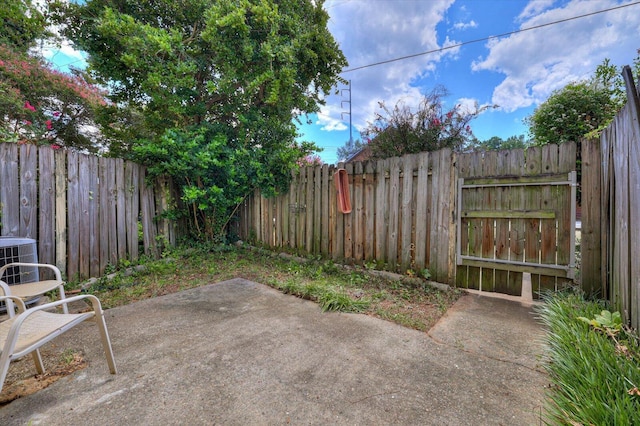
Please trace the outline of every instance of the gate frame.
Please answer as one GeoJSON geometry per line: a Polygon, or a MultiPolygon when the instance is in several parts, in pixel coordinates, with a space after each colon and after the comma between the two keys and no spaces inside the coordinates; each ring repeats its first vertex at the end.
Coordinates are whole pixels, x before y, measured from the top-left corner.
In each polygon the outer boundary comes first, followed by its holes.
{"type": "MultiPolygon", "coordinates": [[[[456,227],[456,266],[468,266],[545,275],[571,279],[575,279],[575,240],[576,216],[577,172],[572,171],[567,174],[541,175],[523,177],[491,178],[483,177],[473,178],[459,178],[457,186],[456,227]],[[570,249],[569,261],[568,265],[552,264],[546,264],[462,255],[461,240],[463,211],[462,213],[463,190],[474,188],[520,187],[527,186],[560,186],[569,184],[571,201],[571,218],[570,249]],[[567,180],[562,180],[562,176],[567,176],[567,180]]],[[[555,212],[543,210],[534,210],[525,211],[505,210],[508,215],[498,215],[502,219],[512,219],[535,218],[548,219],[555,218],[555,212]]],[[[497,218],[498,214],[490,215],[485,211],[482,216],[473,216],[477,218],[497,218]]],[[[464,217],[473,217],[468,215],[464,217]]]]}

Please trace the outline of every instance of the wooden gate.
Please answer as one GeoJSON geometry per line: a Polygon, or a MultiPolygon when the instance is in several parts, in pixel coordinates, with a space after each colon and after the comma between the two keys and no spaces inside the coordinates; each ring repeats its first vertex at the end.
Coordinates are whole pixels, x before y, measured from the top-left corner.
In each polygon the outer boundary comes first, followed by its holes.
{"type": "Polygon", "coordinates": [[[459,287],[516,295],[522,295],[523,277],[528,278],[530,273],[533,297],[538,297],[544,290],[556,290],[574,277],[575,258],[576,176],[576,171],[564,172],[563,162],[575,169],[575,145],[536,147],[525,151],[519,150],[468,154],[459,158],[460,176],[457,191],[457,243],[456,247],[457,283],[459,287]],[[573,146],[573,161],[571,165],[570,152],[573,146]]]}

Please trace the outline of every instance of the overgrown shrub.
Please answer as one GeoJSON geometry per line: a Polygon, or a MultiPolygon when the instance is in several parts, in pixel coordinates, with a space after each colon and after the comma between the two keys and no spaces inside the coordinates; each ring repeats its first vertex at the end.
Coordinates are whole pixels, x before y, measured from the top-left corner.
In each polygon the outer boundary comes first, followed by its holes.
{"type": "Polygon", "coordinates": [[[549,296],[539,311],[543,323],[548,327],[547,342],[549,351],[545,366],[552,382],[548,397],[545,419],[546,424],[589,425],[623,425],[640,424],[640,340],[634,331],[624,326],[615,314],[608,312],[604,303],[584,300],[579,294],[549,296]]]}

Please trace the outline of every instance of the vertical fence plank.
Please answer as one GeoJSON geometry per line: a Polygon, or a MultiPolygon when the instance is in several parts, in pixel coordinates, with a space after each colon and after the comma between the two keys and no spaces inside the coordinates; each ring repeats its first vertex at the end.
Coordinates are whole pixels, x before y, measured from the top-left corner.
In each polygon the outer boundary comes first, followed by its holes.
{"type": "MultiPolygon", "coordinates": [[[[354,246],[353,235],[354,214],[352,212],[343,214],[344,228],[344,258],[347,263],[353,263],[353,250],[354,246]]],[[[352,201],[354,198],[354,167],[353,163],[347,163],[344,167],[347,173],[349,185],[349,196],[352,201]]]]}
{"type": "Polygon", "coordinates": [[[436,158],[440,175],[439,186],[433,191],[438,193],[437,202],[437,207],[434,213],[436,221],[434,225],[435,232],[433,241],[436,247],[440,248],[435,261],[435,269],[432,274],[435,280],[444,283],[453,283],[453,278],[450,274],[451,264],[454,260],[453,244],[451,241],[451,233],[453,229],[452,218],[452,211],[454,204],[451,198],[451,186],[457,184],[452,180],[455,175],[451,173],[452,153],[449,148],[438,151],[436,158]]]}
{"type": "Polygon", "coordinates": [[[155,243],[156,235],[155,224],[154,220],[155,216],[153,196],[153,192],[151,186],[146,184],[146,173],[144,169],[141,169],[139,175],[139,190],[141,218],[143,237],[143,242],[145,254],[153,256],[157,256],[155,243]]]}
{"type": "Polygon", "coordinates": [[[38,240],[37,228],[38,224],[37,219],[37,146],[30,144],[24,144],[20,146],[20,221],[19,236],[38,240]]]}
{"type": "Polygon", "coordinates": [[[427,236],[429,227],[428,216],[428,206],[427,206],[429,175],[428,177],[429,159],[429,153],[419,153],[417,164],[418,172],[416,203],[415,259],[416,267],[421,270],[426,267],[427,236]]]}
{"type": "MultiPolygon", "coordinates": [[[[469,255],[469,244],[470,222],[468,218],[462,216],[459,221],[460,231],[460,240],[458,244],[460,247],[460,255],[469,255]]],[[[471,154],[466,153],[458,155],[456,162],[458,173],[458,179],[469,178],[471,159],[471,154]]],[[[456,270],[456,287],[469,288],[469,278],[468,280],[469,267],[465,265],[457,265],[456,270]]],[[[465,190],[460,196],[462,204],[458,207],[457,215],[464,211],[470,210],[470,206],[471,200],[469,191],[465,190]]],[[[429,186],[433,189],[433,183],[429,186]]],[[[431,213],[433,217],[434,212],[431,213]]]]}
{"type": "MultiPolygon", "coordinates": [[[[612,213],[613,229],[612,246],[613,244],[611,281],[612,285],[611,300],[614,306],[627,318],[629,313],[629,284],[630,279],[629,254],[629,217],[628,190],[626,185],[629,181],[627,162],[629,150],[629,141],[624,131],[624,117],[618,116],[615,119],[616,135],[613,147],[613,177],[614,187],[612,213]]],[[[628,108],[624,107],[625,115],[628,115],[628,108]]]]}
{"type": "Polygon", "coordinates": [[[410,270],[414,256],[415,244],[412,244],[412,236],[413,214],[412,210],[413,202],[413,177],[414,165],[417,159],[415,155],[407,155],[402,158],[402,197],[400,209],[401,216],[400,237],[400,269],[403,273],[410,270]]]}
{"type": "Polygon", "coordinates": [[[89,156],[80,153],[78,160],[78,191],[79,219],[79,274],[82,279],[90,276],[90,252],[91,232],[89,210],[90,199],[91,195],[90,182],[90,173],[89,156]]]}
{"type": "MultiPolygon", "coordinates": [[[[496,227],[495,258],[501,260],[509,260],[509,233],[510,223],[509,219],[496,219],[496,227]]],[[[502,212],[510,210],[510,189],[507,187],[501,187],[496,189],[496,200],[495,204],[497,210],[502,212]]],[[[504,293],[508,288],[508,282],[509,272],[504,270],[495,270],[494,275],[495,280],[494,289],[497,292],[504,293]]],[[[508,170],[509,158],[510,151],[506,150],[498,151],[497,162],[497,170],[508,170]]]]}
{"type": "Polygon", "coordinates": [[[60,270],[63,276],[67,276],[67,191],[67,157],[64,150],[59,149],[54,153],[55,167],[55,196],[56,200],[55,207],[55,264],[60,270]]]}
{"type": "Polygon", "coordinates": [[[375,259],[378,264],[384,263],[386,259],[387,236],[388,222],[388,189],[386,175],[389,169],[389,160],[378,160],[376,164],[376,193],[375,197],[376,201],[375,220],[375,259]]]}
{"type": "MultiPolygon", "coordinates": [[[[128,228],[133,230],[134,224],[132,223],[127,224],[126,195],[126,191],[133,191],[133,188],[127,188],[125,181],[125,168],[123,159],[112,159],[109,163],[109,170],[115,170],[109,181],[110,185],[115,188],[111,193],[113,200],[110,211],[110,217],[116,239],[112,240],[113,236],[110,237],[110,245],[113,244],[112,250],[117,253],[117,259],[125,259],[127,255],[127,234],[128,228]]],[[[136,241],[137,239],[137,212],[135,212],[136,217],[132,217],[128,220],[134,221],[136,226],[136,241]]],[[[136,164],[132,167],[139,168],[140,166],[136,164]]]]}
{"type": "Polygon", "coordinates": [[[108,167],[109,159],[102,157],[98,161],[99,196],[99,208],[100,216],[99,237],[100,243],[99,262],[100,271],[104,272],[105,268],[110,262],[109,253],[110,255],[109,227],[111,219],[110,208],[111,204],[110,199],[109,186],[108,167]]]}
{"type": "Polygon", "coordinates": [[[304,167],[306,170],[306,198],[305,202],[306,208],[305,241],[304,245],[306,253],[313,253],[313,247],[314,211],[314,168],[309,166],[310,167],[304,167]]]}
{"type": "Polygon", "coordinates": [[[299,171],[299,178],[297,200],[297,240],[296,247],[300,250],[304,250],[306,238],[306,215],[308,206],[306,206],[306,189],[307,171],[306,167],[301,167],[299,171]]]}
{"type": "Polygon", "coordinates": [[[281,200],[282,227],[282,247],[286,247],[289,246],[290,242],[290,191],[280,196],[281,200]]]}
{"type": "Polygon", "coordinates": [[[156,226],[158,234],[158,240],[156,242],[160,249],[164,250],[169,244],[171,237],[171,231],[169,222],[163,215],[169,208],[169,176],[160,176],[155,180],[154,191],[154,197],[156,201],[156,226]]]}
{"type": "MultiPolygon", "coordinates": [[[[510,260],[515,261],[524,261],[524,251],[525,223],[523,219],[515,219],[511,221],[510,244],[510,260]]],[[[510,174],[517,176],[522,175],[525,165],[525,160],[524,151],[520,149],[516,149],[511,151],[510,161],[508,166],[510,174]]],[[[518,272],[510,272],[506,292],[507,294],[516,295],[521,295],[522,291],[522,273],[518,272]]],[[[522,186],[510,189],[510,205],[513,210],[520,210],[524,209],[524,194],[522,186]]]]}
{"type": "MultiPolygon", "coordinates": [[[[550,264],[555,264],[556,260],[556,249],[557,245],[556,236],[556,219],[545,219],[541,221],[541,244],[540,249],[541,263],[550,264]]],[[[558,145],[554,144],[548,144],[542,147],[542,159],[543,173],[559,173],[558,145]]],[[[564,189],[547,185],[542,188],[541,208],[544,210],[551,210],[555,212],[557,217],[558,208],[557,204],[558,200],[558,191],[564,189]]],[[[539,280],[541,292],[548,290],[555,290],[556,286],[556,278],[551,276],[540,276],[539,280]]]]}
{"type": "Polygon", "coordinates": [[[20,198],[19,191],[20,185],[19,181],[18,152],[18,145],[13,143],[4,143],[0,145],[0,194],[0,222],[2,226],[2,236],[20,236],[20,198]]]}
{"type": "Polygon", "coordinates": [[[296,171],[292,171],[291,183],[289,193],[288,207],[287,211],[289,216],[289,248],[296,248],[297,232],[297,210],[298,206],[297,197],[297,182],[298,174],[296,171]]]}
{"type": "MultiPolygon", "coordinates": [[[[492,218],[484,218],[481,222],[481,234],[482,244],[481,252],[483,258],[492,259],[495,257],[495,234],[496,230],[495,225],[495,220],[492,218]]],[[[495,151],[488,151],[484,153],[482,165],[482,176],[495,176],[498,174],[497,167],[498,153],[495,151]]],[[[496,198],[498,190],[495,188],[485,188],[483,194],[482,209],[487,210],[497,210],[496,198]]],[[[495,270],[491,268],[482,268],[482,280],[481,287],[483,291],[495,291],[495,270]]]]}
{"type": "Polygon", "coordinates": [[[125,176],[131,180],[125,183],[125,203],[126,215],[129,217],[127,231],[128,250],[131,261],[136,261],[139,256],[139,246],[138,227],[140,215],[140,196],[139,185],[141,171],[139,166],[130,162],[126,162],[125,176]]]}
{"type": "Polygon", "coordinates": [[[313,221],[312,250],[315,255],[321,253],[321,236],[322,222],[321,207],[322,195],[321,191],[322,187],[322,167],[318,165],[313,168],[314,172],[314,178],[313,182],[314,186],[313,209],[313,214],[314,218],[313,221]]]}
{"type": "MultiPolygon", "coordinates": [[[[571,243],[575,241],[575,230],[572,224],[574,219],[572,216],[572,211],[571,188],[563,186],[561,196],[557,198],[559,214],[557,235],[558,241],[557,263],[562,264],[568,264],[570,260],[571,254],[575,247],[571,247],[571,243]]],[[[574,171],[576,167],[576,143],[564,143],[559,146],[559,172],[568,174],[570,171],[574,171]]],[[[572,281],[567,279],[559,279],[557,285],[572,284],[572,281]]]]}
{"type": "Polygon", "coordinates": [[[39,219],[38,259],[39,262],[51,264],[55,264],[55,214],[56,193],[55,186],[56,182],[55,175],[55,164],[54,151],[49,147],[41,147],[39,150],[39,175],[38,179],[39,193],[37,210],[39,219]]]}
{"type": "Polygon", "coordinates": [[[96,277],[100,275],[99,228],[100,223],[99,216],[99,200],[98,177],[98,158],[94,156],[88,156],[89,167],[88,206],[89,228],[89,277],[96,277]]]}
{"type": "Polygon", "coordinates": [[[330,233],[329,228],[330,224],[329,209],[330,209],[329,204],[330,197],[329,196],[329,186],[330,182],[329,173],[329,168],[327,164],[322,165],[321,178],[321,234],[321,251],[322,255],[327,256],[329,255],[330,241],[330,233]]]}
{"type": "MultiPolygon", "coordinates": [[[[481,231],[482,229],[482,220],[475,218],[468,220],[469,228],[469,234],[468,243],[469,245],[468,254],[472,256],[481,257],[482,237],[481,231]]],[[[468,205],[464,206],[470,210],[482,210],[483,188],[468,189],[468,205]]],[[[477,289],[481,289],[481,268],[477,267],[469,267],[467,272],[468,288],[477,289]]],[[[475,177],[481,176],[482,165],[480,153],[472,153],[469,159],[469,177],[475,177]]],[[[434,188],[439,187],[439,181],[437,185],[434,180],[434,188]]],[[[437,213],[437,203],[433,210],[437,213]]],[[[434,169],[434,179],[436,174],[434,169]]],[[[438,170],[438,179],[440,174],[438,170]]]]}
{"type": "Polygon", "coordinates": [[[353,188],[353,196],[352,201],[353,211],[352,215],[353,221],[353,255],[355,263],[361,263],[364,258],[364,240],[366,236],[364,227],[365,223],[364,197],[364,170],[362,162],[357,162],[354,167],[353,188]]]}
{"type": "MultiPolygon", "coordinates": [[[[540,247],[540,218],[530,218],[525,221],[525,262],[539,263],[540,247]]],[[[539,147],[532,147],[526,150],[526,167],[525,171],[526,175],[540,175],[542,166],[542,149],[539,147]]],[[[540,187],[524,187],[524,202],[525,210],[537,210],[541,209],[540,187]]],[[[540,296],[540,274],[531,274],[531,284],[533,295],[540,296]]]]}
{"type": "Polygon", "coordinates": [[[338,252],[337,237],[337,232],[339,216],[338,209],[337,190],[333,180],[333,176],[336,171],[336,167],[332,166],[328,170],[329,200],[329,255],[334,259],[338,259],[337,250],[338,252]]]}
{"type": "Polygon", "coordinates": [[[275,228],[275,240],[274,242],[276,247],[281,247],[282,245],[282,202],[283,197],[280,195],[276,196],[278,197],[274,197],[275,217],[275,224],[274,222],[275,228]]]}
{"type": "Polygon", "coordinates": [[[375,211],[376,207],[375,198],[375,171],[374,169],[375,163],[371,161],[367,161],[365,168],[365,175],[364,202],[365,206],[364,210],[365,220],[365,228],[364,235],[365,239],[364,258],[368,263],[374,259],[375,247],[375,211]]]}
{"type": "Polygon", "coordinates": [[[600,206],[601,218],[600,225],[601,233],[600,244],[602,252],[600,261],[601,275],[601,280],[603,288],[603,295],[611,300],[611,257],[612,253],[611,240],[614,234],[612,229],[613,223],[611,211],[613,188],[613,158],[612,135],[615,131],[615,127],[612,124],[603,131],[600,140],[600,145],[602,172],[601,185],[602,189],[600,206]]]}
{"type": "Polygon", "coordinates": [[[387,231],[387,260],[390,271],[397,271],[398,265],[398,244],[399,222],[400,211],[399,207],[400,201],[400,158],[391,158],[389,165],[389,186],[388,209],[389,211],[387,231]]]}
{"type": "Polygon", "coordinates": [[[67,192],[68,231],[68,245],[67,251],[68,261],[67,265],[68,271],[67,276],[71,279],[77,279],[79,274],[79,267],[80,239],[79,235],[80,229],[79,223],[80,219],[79,188],[78,175],[79,171],[78,156],[77,152],[71,150],[67,151],[68,157],[67,161],[68,179],[67,192]]]}
{"type": "Polygon", "coordinates": [[[603,191],[601,184],[603,178],[600,145],[598,139],[582,140],[582,180],[581,184],[582,192],[581,200],[582,204],[581,233],[580,249],[581,255],[581,288],[588,295],[606,297],[602,292],[601,271],[601,260],[602,252],[600,244],[601,240],[601,232],[607,232],[601,228],[601,195],[603,191]]]}

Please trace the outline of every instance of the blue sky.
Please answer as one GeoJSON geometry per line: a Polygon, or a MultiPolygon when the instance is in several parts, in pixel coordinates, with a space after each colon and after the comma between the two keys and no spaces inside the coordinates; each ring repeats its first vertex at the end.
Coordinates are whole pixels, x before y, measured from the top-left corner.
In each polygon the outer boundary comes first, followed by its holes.
{"type": "MultiPolygon", "coordinates": [[[[487,111],[470,124],[475,134],[481,141],[496,135],[505,139],[512,135],[529,134],[523,120],[556,89],[590,76],[604,59],[608,58],[616,65],[632,64],[640,45],[640,5],[637,0],[531,0],[328,0],[324,5],[330,16],[329,28],[350,63],[348,69],[532,27],[592,13],[622,5],[630,5],[623,8],[486,41],[482,41],[405,60],[344,73],[343,77],[352,81],[351,102],[354,140],[359,137],[358,129],[366,125],[376,110],[377,103],[382,100],[391,107],[399,100],[415,106],[423,95],[437,85],[444,85],[450,93],[446,105],[498,105],[497,109],[487,111]]],[[[313,141],[324,149],[320,154],[323,161],[333,165],[337,160],[336,150],[349,139],[348,101],[348,93],[343,91],[341,96],[329,95],[320,113],[309,116],[313,124],[301,126],[302,139],[313,141]]]]}
{"type": "MultiPolygon", "coordinates": [[[[358,131],[370,121],[380,100],[391,107],[401,100],[411,107],[417,105],[422,96],[438,85],[443,85],[451,94],[446,100],[447,106],[498,105],[497,109],[488,110],[470,124],[480,141],[495,136],[505,138],[529,132],[523,120],[556,89],[590,76],[604,59],[609,58],[616,66],[631,64],[640,48],[640,0],[327,0],[324,6],[330,15],[329,28],[349,62],[348,69],[428,51],[436,52],[404,60],[344,73],[343,77],[352,82],[351,105],[354,140],[360,137],[358,131]],[[438,51],[444,47],[547,24],[624,5],[628,7],[502,37],[438,51]]],[[[301,126],[302,139],[312,141],[324,149],[320,154],[324,162],[331,164],[337,162],[336,150],[349,139],[349,119],[346,86],[337,87],[344,96],[328,95],[320,113],[308,116],[313,124],[301,126]]],[[[68,66],[83,67],[85,63],[81,52],[76,51],[67,43],[60,48],[44,49],[42,53],[60,69],[68,71],[68,66]]]]}

